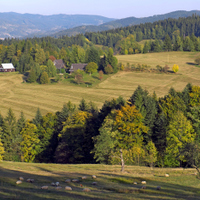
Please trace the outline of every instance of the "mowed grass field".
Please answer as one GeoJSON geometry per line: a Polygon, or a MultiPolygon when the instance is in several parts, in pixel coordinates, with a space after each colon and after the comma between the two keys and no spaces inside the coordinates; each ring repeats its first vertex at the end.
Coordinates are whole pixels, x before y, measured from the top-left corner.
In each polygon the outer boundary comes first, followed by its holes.
{"type": "Polygon", "coordinates": [[[136,72],[119,72],[96,85],[92,87],[83,87],[71,84],[69,82],[65,81],[55,84],[44,85],[23,83],[22,75],[15,73],[0,73],[0,96],[1,100],[0,109],[1,114],[5,116],[9,108],[11,107],[18,118],[21,111],[23,111],[27,119],[32,119],[35,115],[37,108],[39,107],[42,113],[61,111],[63,104],[69,101],[77,105],[78,105],[83,97],[87,102],[92,101],[100,108],[106,100],[119,97],[120,95],[126,99],[127,99],[131,96],[139,84],[151,94],[155,91],[158,96],[164,96],[172,86],[178,91],[181,91],[189,82],[195,85],[200,85],[200,68],[194,65],[194,60],[200,53],[196,52],[162,52],[160,53],[137,54],[133,55],[120,55],[116,56],[119,62],[132,64],[148,64],[153,68],[157,65],[165,66],[167,64],[171,69],[174,63],[179,65],[179,72],[176,74],[160,74],[136,72]]]}
{"type": "Polygon", "coordinates": [[[125,173],[121,174],[119,165],[115,165],[85,164],[87,165],[79,164],[80,165],[50,164],[24,163],[4,162],[0,162],[0,199],[11,199],[13,200],[18,199],[20,200],[25,199],[34,200],[47,199],[51,200],[56,199],[83,199],[88,200],[97,199],[106,199],[110,200],[123,199],[123,200],[130,199],[142,199],[155,200],[160,199],[173,200],[177,199],[188,200],[195,200],[200,199],[200,181],[196,177],[194,169],[170,168],[154,168],[152,171],[149,167],[129,166],[125,166],[125,173]],[[65,179],[79,179],[80,183],[66,183],[65,179]],[[59,182],[62,188],[58,190],[50,184],[53,182],[59,182]],[[20,185],[15,184],[19,177],[23,177],[24,181],[20,185]],[[146,189],[142,189],[141,181],[146,181],[146,189]],[[66,191],[65,186],[70,186],[73,191],[66,191]],[[29,178],[34,179],[33,183],[25,182],[29,178]],[[83,192],[83,188],[89,188],[91,192],[83,192]],[[48,190],[42,190],[41,186],[48,186],[48,190]],[[92,175],[96,175],[97,179],[92,179],[92,175]],[[88,179],[81,180],[84,175],[88,179]],[[157,190],[157,186],[161,186],[161,190],[157,190]],[[167,172],[170,177],[164,177],[167,172]],[[91,185],[95,181],[98,185],[91,185]],[[137,185],[133,183],[137,181],[137,185]]]}

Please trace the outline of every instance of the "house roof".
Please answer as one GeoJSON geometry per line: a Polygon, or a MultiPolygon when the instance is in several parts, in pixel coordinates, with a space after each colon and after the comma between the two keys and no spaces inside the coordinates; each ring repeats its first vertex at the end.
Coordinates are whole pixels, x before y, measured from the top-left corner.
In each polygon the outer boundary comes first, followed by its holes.
{"type": "Polygon", "coordinates": [[[79,63],[77,64],[71,64],[71,67],[69,71],[74,71],[80,69],[80,70],[84,70],[85,68],[88,64],[86,63],[79,63]]]}
{"type": "Polygon", "coordinates": [[[60,69],[65,68],[65,65],[62,59],[57,59],[59,60],[54,60],[53,62],[57,69],[60,69]]]}
{"type": "Polygon", "coordinates": [[[12,63],[2,63],[1,65],[3,69],[15,69],[12,63]]]}

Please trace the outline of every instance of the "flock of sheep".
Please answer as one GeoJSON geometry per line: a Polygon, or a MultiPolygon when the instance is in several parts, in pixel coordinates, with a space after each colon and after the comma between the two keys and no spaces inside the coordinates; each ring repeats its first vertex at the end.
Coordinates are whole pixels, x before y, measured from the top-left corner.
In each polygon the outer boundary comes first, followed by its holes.
{"type": "MultiPolygon", "coordinates": [[[[52,182],[51,185],[52,186],[56,188],[56,190],[60,190],[63,188],[61,187],[59,182],[52,182]]],[[[64,182],[69,184],[71,182],[75,183],[79,183],[79,179],[66,179],[64,182]]],[[[16,182],[17,185],[22,183],[24,180],[24,178],[23,177],[19,177],[19,181],[18,179],[16,182]]],[[[146,181],[142,181],[141,184],[142,184],[142,188],[140,189],[146,189],[146,181]]],[[[92,191],[88,188],[85,188],[81,191],[85,192],[89,192],[92,191]]],[[[33,183],[34,181],[34,179],[30,179],[30,178],[26,180],[26,182],[33,183]]],[[[67,186],[66,185],[65,190],[70,191],[73,189],[69,186],[67,186]]],[[[46,185],[45,185],[40,188],[46,190],[50,187],[46,185]]],[[[87,178],[88,177],[84,176],[83,175],[82,180],[87,179],[87,178]]],[[[92,175],[92,179],[96,179],[96,176],[94,175],[92,175]]],[[[97,185],[97,182],[92,182],[92,185],[97,185]]],[[[157,186],[156,189],[159,190],[162,188],[159,186],[157,186]]],[[[165,174],[165,177],[169,177],[169,174],[165,174]]],[[[135,182],[133,184],[137,185],[139,183],[135,182]]],[[[80,184],[81,187],[84,187],[82,186],[84,185],[80,184]]]]}
{"type": "MultiPolygon", "coordinates": [[[[63,188],[61,187],[59,182],[52,182],[51,185],[52,186],[56,188],[56,190],[60,190],[63,188]]],[[[78,183],[79,181],[79,179],[66,179],[65,183],[69,183],[71,182],[78,183]]],[[[18,179],[16,182],[17,185],[21,184],[24,180],[24,178],[23,177],[19,177],[19,181],[18,179]]],[[[26,182],[33,183],[34,183],[34,179],[32,179],[28,178],[26,181],[26,182]]],[[[84,188],[83,191],[85,192],[89,192],[92,191],[88,188],[84,188]]],[[[47,185],[45,185],[40,188],[42,189],[47,189],[50,187],[47,185]]],[[[65,190],[70,191],[72,190],[72,188],[68,186],[67,187],[66,185],[65,190]]],[[[92,179],[96,179],[96,176],[94,175],[92,175],[92,179]]],[[[92,185],[97,185],[97,182],[92,182],[92,185]]],[[[87,177],[85,176],[83,176],[82,179],[87,179],[87,177]]],[[[82,187],[82,184],[79,185],[82,187]]]]}

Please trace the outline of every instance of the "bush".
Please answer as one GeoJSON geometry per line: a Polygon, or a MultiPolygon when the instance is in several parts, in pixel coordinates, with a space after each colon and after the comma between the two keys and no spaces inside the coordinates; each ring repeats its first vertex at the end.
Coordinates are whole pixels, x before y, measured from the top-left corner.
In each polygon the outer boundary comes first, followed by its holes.
{"type": "Polygon", "coordinates": [[[108,64],[105,68],[104,70],[106,74],[110,74],[113,73],[113,69],[111,65],[108,64]]]}
{"type": "Polygon", "coordinates": [[[44,71],[41,75],[40,78],[40,82],[41,84],[45,84],[49,83],[49,77],[47,73],[47,72],[44,71]]]}
{"type": "Polygon", "coordinates": [[[177,73],[179,69],[179,66],[176,64],[174,64],[172,68],[172,70],[175,72],[173,73],[177,73]]]}
{"type": "Polygon", "coordinates": [[[200,65],[200,57],[198,57],[195,59],[195,63],[198,65],[200,65]]]}

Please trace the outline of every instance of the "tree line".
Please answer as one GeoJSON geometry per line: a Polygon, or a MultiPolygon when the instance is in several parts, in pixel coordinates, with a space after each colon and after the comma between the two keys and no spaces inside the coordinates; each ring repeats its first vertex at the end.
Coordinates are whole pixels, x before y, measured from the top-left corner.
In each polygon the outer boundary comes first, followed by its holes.
{"type": "Polygon", "coordinates": [[[48,113],[42,117],[39,107],[33,120],[26,120],[22,111],[18,121],[15,116],[11,108],[5,117],[0,114],[0,156],[3,160],[31,162],[60,163],[94,163],[117,164],[121,163],[122,167],[126,164],[156,166],[160,167],[195,166],[199,165],[200,153],[200,87],[188,84],[182,92],[178,92],[171,88],[168,93],[163,97],[158,98],[155,92],[151,95],[139,85],[133,94],[127,101],[121,97],[106,101],[100,110],[91,102],[86,102],[83,98],[77,107],[70,102],[64,104],[62,110],[55,113],[48,113]]]}

